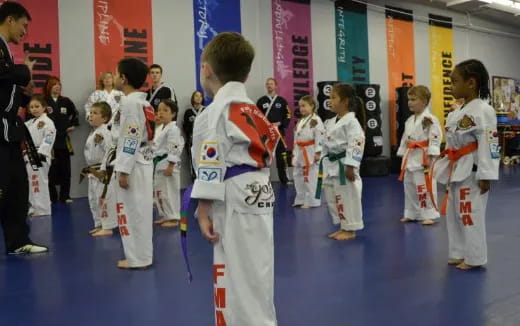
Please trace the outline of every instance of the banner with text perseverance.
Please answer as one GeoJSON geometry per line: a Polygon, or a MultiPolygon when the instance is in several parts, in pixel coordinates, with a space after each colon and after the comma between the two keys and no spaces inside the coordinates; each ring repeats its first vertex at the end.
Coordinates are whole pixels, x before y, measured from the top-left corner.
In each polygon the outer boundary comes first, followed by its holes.
{"type": "Polygon", "coordinates": [[[195,57],[196,89],[201,90],[200,80],[199,76],[200,72],[200,60],[203,49],[210,40],[219,33],[224,32],[241,32],[241,13],[240,0],[193,0],[194,18],[195,57]]]}
{"type": "Polygon", "coordinates": [[[18,46],[10,45],[16,63],[23,63],[26,51],[31,59],[36,61],[33,70],[33,80],[36,87],[35,92],[41,93],[43,85],[50,75],[60,77],[59,27],[58,0],[36,1],[32,0],[18,0],[29,12],[32,19],[29,23],[26,36],[23,38],[18,46]]]}
{"type": "Polygon", "coordinates": [[[286,99],[289,104],[292,114],[292,120],[286,132],[286,141],[290,151],[293,146],[294,113],[298,106],[298,100],[305,95],[313,95],[313,68],[311,22],[311,15],[310,0],[272,0],[273,55],[274,73],[274,77],[278,83],[278,94],[286,99]]]}
{"type": "Polygon", "coordinates": [[[366,4],[355,2],[351,0],[336,0],[335,5],[336,43],[337,72],[338,80],[350,83],[358,83],[365,84],[369,83],[369,55],[368,38],[367,9],[366,4]]]}
{"type": "Polygon", "coordinates": [[[94,0],[94,33],[95,55],[95,64],[96,82],[101,73],[107,71],[115,72],[118,61],[125,57],[130,57],[140,59],[148,65],[153,64],[153,49],[152,16],[151,0],[94,0]]]}

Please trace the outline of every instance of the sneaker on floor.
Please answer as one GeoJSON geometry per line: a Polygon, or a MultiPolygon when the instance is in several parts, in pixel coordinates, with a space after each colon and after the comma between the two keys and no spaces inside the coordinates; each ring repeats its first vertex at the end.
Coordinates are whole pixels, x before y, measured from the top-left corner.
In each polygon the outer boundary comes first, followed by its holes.
{"type": "Polygon", "coordinates": [[[33,244],[27,244],[13,251],[8,252],[8,254],[13,255],[34,254],[45,253],[49,251],[50,250],[46,247],[41,245],[33,244]]]}

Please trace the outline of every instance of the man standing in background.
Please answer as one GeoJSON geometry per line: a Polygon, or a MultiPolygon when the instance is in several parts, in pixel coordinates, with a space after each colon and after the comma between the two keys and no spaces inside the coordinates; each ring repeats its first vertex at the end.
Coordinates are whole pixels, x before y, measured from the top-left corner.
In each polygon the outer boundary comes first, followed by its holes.
{"type": "Polygon", "coordinates": [[[152,82],[152,87],[147,91],[147,95],[146,99],[154,108],[155,112],[157,112],[158,107],[161,101],[165,99],[170,99],[177,104],[177,101],[175,93],[173,89],[165,84],[162,80],[162,75],[163,71],[161,66],[157,64],[152,64],[149,68],[149,72],[152,82]]]}

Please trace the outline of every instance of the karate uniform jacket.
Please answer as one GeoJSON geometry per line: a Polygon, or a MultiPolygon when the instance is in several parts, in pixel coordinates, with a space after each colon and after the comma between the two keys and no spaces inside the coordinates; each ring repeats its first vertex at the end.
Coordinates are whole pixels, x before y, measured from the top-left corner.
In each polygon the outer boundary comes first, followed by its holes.
{"type": "MultiPolygon", "coordinates": [[[[463,156],[455,163],[451,178],[451,182],[457,182],[462,181],[469,177],[473,170],[474,164],[477,170],[475,176],[477,180],[498,180],[500,156],[500,150],[497,129],[497,120],[495,110],[487,103],[483,100],[477,98],[468,103],[461,108],[453,111],[447,115],[445,130],[446,134],[446,148],[453,148],[457,149],[476,141],[478,144],[478,149],[467,155],[463,156]]],[[[437,162],[434,167],[434,175],[440,183],[444,184],[448,183],[449,171],[449,161],[446,156],[437,162]]]]}
{"type": "Polygon", "coordinates": [[[118,109],[120,100],[125,94],[121,91],[113,89],[111,92],[104,90],[95,90],[88,98],[86,103],[84,107],[85,109],[86,119],[88,121],[90,112],[92,105],[98,102],[107,102],[110,106],[112,110],[112,115],[115,115],[118,109]]]}
{"type": "Polygon", "coordinates": [[[38,153],[45,156],[50,159],[52,155],[52,151],[53,145],[55,141],[56,135],[56,129],[53,122],[47,115],[48,114],[43,113],[39,118],[33,118],[25,123],[30,133],[35,146],[38,150],[38,153]]]}
{"type": "MultiPolygon", "coordinates": [[[[326,138],[323,147],[322,155],[327,155],[330,153],[337,154],[345,151],[346,153],[344,158],[340,159],[341,164],[359,168],[363,155],[365,140],[364,132],[356,117],[354,112],[349,112],[338,121],[336,122],[337,117],[330,119],[325,122],[326,138]]],[[[324,173],[329,177],[339,177],[339,167],[338,162],[331,162],[326,157],[324,160],[324,173]]]]}
{"type": "Polygon", "coordinates": [[[55,102],[52,97],[48,96],[46,99],[48,106],[49,116],[53,121],[55,125],[57,133],[56,136],[56,140],[54,146],[55,149],[68,149],[66,143],[66,139],[68,134],[66,130],[70,127],[75,126],[79,126],[78,113],[74,104],[68,97],[59,96],[55,102]]]}
{"type": "Polygon", "coordinates": [[[193,108],[190,108],[185,112],[183,120],[183,129],[186,136],[186,141],[191,144],[192,143],[192,139],[193,131],[195,120],[199,114],[200,114],[204,111],[205,107],[203,105],[198,111],[193,108]]]}
{"type": "Polygon", "coordinates": [[[423,170],[423,153],[421,149],[408,149],[407,145],[411,142],[415,142],[428,141],[428,147],[425,148],[427,155],[434,156],[438,156],[440,153],[440,147],[442,139],[442,131],[438,119],[426,110],[416,117],[413,115],[408,118],[405,123],[405,128],[397,154],[399,156],[406,156],[407,152],[411,151],[408,155],[408,159],[407,166],[401,168],[405,168],[410,171],[416,171],[423,170]]]}
{"type": "Polygon", "coordinates": [[[278,127],[281,133],[284,134],[285,130],[288,126],[290,122],[291,118],[291,112],[288,105],[287,101],[282,97],[277,95],[273,98],[267,95],[266,95],[257,100],[257,105],[267,117],[268,120],[273,123],[280,122],[280,126],[278,127]]]}
{"type": "Polygon", "coordinates": [[[303,142],[314,141],[314,145],[305,146],[305,148],[310,165],[314,164],[314,157],[315,153],[321,152],[325,136],[325,129],[320,117],[316,114],[311,114],[310,116],[301,118],[296,127],[295,134],[295,141],[293,149],[293,167],[305,167],[305,159],[303,150],[298,144],[298,142],[303,142]]]}
{"type": "Polygon", "coordinates": [[[85,144],[84,151],[85,160],[88,166],[97,164],[101,164],[106,154],[112,146],[112,135],[108,129],[106,124],[102,124],[102,125],[91,131],[89,135],[85,144]]]}
{"type": "Polygon", "coordinates": [[[168,167],[168,163],[171,162],[175,164],[175,168],[178,169],[181,162],[181,157],[184,146],[184,139],[181,134],[180,130],[177,126],[175,121],[173,121],[164,126],[163,124],[156,129],[156,136],[155,134],[153,145],[154,157],[159,157],[167,155],[165,159],[163,159],[157,163],[156,170],[164,170],[168,167]]]}
{"type": "Polygon", "coordinates": [[[118,140],[116,156],[114,163],[114,171],[130,174],[136,163],[145,164],[152,164],[153,153],[151,147],[152,141],[149,140],[149,132],[146,125],[146,118],[144,112],[144,108],[151,105],[145,100],[146,94],[141,92],[132,92],[121,100],[120,111],[121,109],[120,134],[118,140]]]}

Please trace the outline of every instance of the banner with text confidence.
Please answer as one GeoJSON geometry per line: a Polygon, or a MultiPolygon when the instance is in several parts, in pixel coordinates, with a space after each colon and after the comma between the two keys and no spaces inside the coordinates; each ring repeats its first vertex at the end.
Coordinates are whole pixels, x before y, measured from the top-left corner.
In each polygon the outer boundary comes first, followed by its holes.
{"type": "Polygon", "coordinates": [[[404,86],[411,86],[415,85],[415,57],[413,15],[412,11],[404,9],[386,6],[387,57],[388,57],[389,98],[390,143],[392,147],[398,146],[397,141],[397,127],[396,104],[396,88],[404,86]]]}
{"type": "Polygon", "coordinates": [[[454,67],[454,50],[453,39],[452,18],[440,16],[429,14],[430,49],[431,67],[431,91],[432,95],[431,102],[432,113],[438,118],[441,125],[444,125],[445,119],[451,110],[451,106],[454,100],[451,87],[451,74],[454,67]]]}
{"type": "Polygon", "coordinates": [[[286,99],[289,104],[292,115],[291,123],[287,129],[285,139],[288,149],[292,151],[293,145],[293,133],[295,118],[295,111],[298,107],[298,102],[301,97],[305,95],[313,95],[314,88],[313,75],[312,41],[311,24],[311,15],[310,0],[272,0],[273,57],[274,71],[274,78],[277,80],[278,86],[277,94],[286,99]]]}
{"type": "Polygon", "coordinates": [[[336,47],[336,59],[338,80],[350,83],[368,84],[370,75],[369,70],[369,51],[368,38],[367,9],[366,4],[355,2],[351,0],[337,0],[335,3],[336,47]]]}
{"type": "Polygon", "coordinates": [[[118,61],[123,58],[133,57],[141,60],[149,66],[153,63],[153,49],[152,16],[151,0],[94,0],[94,25],[95,65],[96,83],[102,72],[110,71],[115,72],[118,61]]]}
{"type": "Polygon", "coordinates": [[[194,19],[195,57],[196,89],[202,90],[199,77],[200,71],[200,60],[203,49],[210,40],[219,33],[224,32],[241,32],[241,13],[240,0],[193,0],[194,19]]]}
{"type": "Polygon", "coordinates": [[[60,76],[59,25],[58,4],[58,0],[36,1],[32,0],[18,0],[29,12],[32,19],[29,23],[26,36],[21,41],[19,45],[9,44],[16,63],[23,63],[26,51],[31,60],[36,60],[33,70],[33,80],[36,86],[35,93],[41,93],[43,85],[49,76],[60,76]]]}

